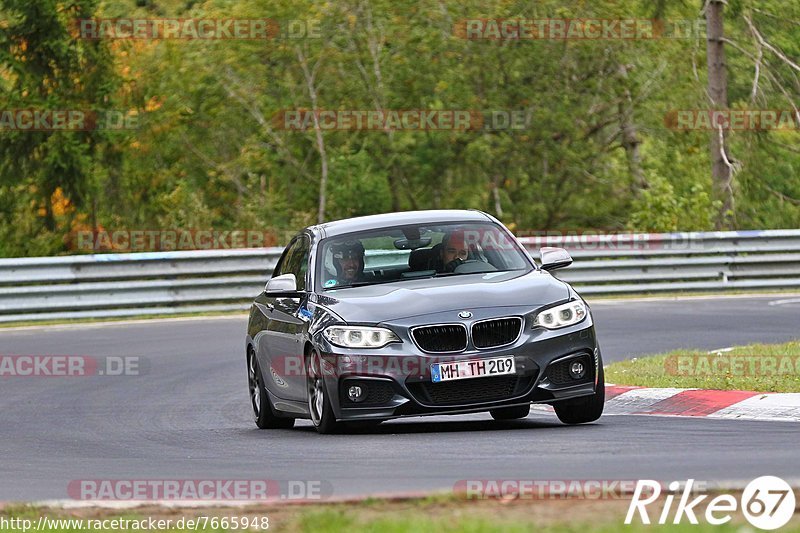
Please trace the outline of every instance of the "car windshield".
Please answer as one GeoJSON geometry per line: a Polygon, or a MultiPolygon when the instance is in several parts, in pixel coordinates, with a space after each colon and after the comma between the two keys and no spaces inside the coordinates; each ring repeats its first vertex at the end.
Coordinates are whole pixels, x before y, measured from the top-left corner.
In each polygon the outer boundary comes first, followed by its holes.
{"type": "Polygon", "coordinates": [[[515,240],[496,224],[488,223],[459,223],[394,227],[348,234],[324,240],[321,244],[319,257],[321,264],[318,270],[318,286],[326,290],[431,277],[449,276],[531,269],[531,264],[515,240]]]}

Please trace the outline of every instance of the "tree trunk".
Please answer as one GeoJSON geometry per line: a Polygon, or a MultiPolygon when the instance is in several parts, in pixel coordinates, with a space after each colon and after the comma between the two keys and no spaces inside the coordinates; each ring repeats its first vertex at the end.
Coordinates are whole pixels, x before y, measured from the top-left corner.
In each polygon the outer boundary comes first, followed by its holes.
{"type": "Polygon", "coordinates": [[[297,52],[298,60],[303,71],[312,107],[316,145],[320,157],[321,167],[317,221],[320,224],[325,222],[326,210],[328,171],[328,163],[325,142],[321,127],[319,123],[319,111],[317,91],[315,80],[315,76],[316,68],[309,68],[308,61],[304,53],[298,47],[297,52]]]}
{"type": "Polygon", "coordinates": [[[502,178],[497,172],[493,176],[491,185],[492,187],[492,194],[494,205],[495,216],[502,218],[504,213],[503,212],[500,194],[499,189],[499,184],[502,178]]]}
{"type": "Polygon", "coordinates": [[[640,149],[641,141],[633,117],[634,112],[632,95],[627,85],[628,79],[628,71],[626,65],[619,65],[619,73],[621,85],[621,93],[618,108],[619,125],[621,132],[621,143],[626,153],[629,168],[632,178],[632,186],[634,194],[638,195],[641,191],[649,187],[642,168],[640,149]]]}
{"type": "Polygon", "coordinates": [[[54,232],[56,228],[55,216],[53,211],[52,200],[53,191],[48,190],[48,194],[44,195],[43,202],[45,209],[44,224],[46,229],[50,232],[54,232]]]}
{"type": "MultiPolygon", "coordinates": [[[[728,109],[727,80],[727,69],[723,39],[724,35],[723,20],[724,0],[709,0],[705,11],[707,31],[708,93],[712,109],[728,109]]],[[[716,216],[715,225],[718,230],[731,229],[734,203],[732,183],[733,175],[726,147],[727,132],[723,129],[711,131],[710,138],[710,152],[712,167],[712,187],[714,198],[721,202],[720,209],[716,216]]]]}
{"type": "Polygon", "coordinates": [[[317,108],[314,109],[315,116],[314,120],[315,124],[315,132],[318,151],[320,155],[321,165],[321,175],[319,193],[319,201],[317,222],[320,224],[325,222],[326,202],[327,198],[328,165],[325,145],[324,140],[317,116],[317,108]]]}

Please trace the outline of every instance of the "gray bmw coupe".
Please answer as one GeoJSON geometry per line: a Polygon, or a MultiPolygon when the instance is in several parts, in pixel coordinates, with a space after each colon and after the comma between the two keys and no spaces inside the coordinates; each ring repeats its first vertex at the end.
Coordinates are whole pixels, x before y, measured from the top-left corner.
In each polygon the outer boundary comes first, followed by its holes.
{"type": "Polygon", "coordinates": [[[604,404],[603,364],[589,307],[570,285],[553,277],[548,271],[572,264],[571,256],[561,248],[543,248],[540,267],[501,222],[483,212],[467,210],[437,210],[375,215],[310,226],[296,235],[285,249],[264,289],[251,306],[246,343],[249,392],[258,428],[291,428],[297,418],[310,419],[319,433],[332,433],[354,423],[369,424],[400,417],[488,411],[495,420],[506,420],[527,417],[532,403],[552,404],[560,421],[570,424],[592,422],[601,416],[604,404]]]}

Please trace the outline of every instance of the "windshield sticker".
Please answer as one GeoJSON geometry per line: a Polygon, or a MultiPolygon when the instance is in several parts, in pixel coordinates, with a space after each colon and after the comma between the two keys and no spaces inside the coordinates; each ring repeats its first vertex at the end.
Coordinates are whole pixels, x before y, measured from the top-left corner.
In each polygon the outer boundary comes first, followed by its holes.
{"type": "Polygon", "coordinates": [[[329,279],[324,283],[324,287],[331,287],[335,286],[337,282],[336,281],[335,279],[329,279]]]}

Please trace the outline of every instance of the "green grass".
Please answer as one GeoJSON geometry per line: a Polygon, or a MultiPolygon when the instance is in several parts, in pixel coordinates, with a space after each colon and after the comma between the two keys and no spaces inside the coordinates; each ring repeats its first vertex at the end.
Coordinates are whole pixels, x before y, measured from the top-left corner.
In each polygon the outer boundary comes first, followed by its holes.
{"type": "MultiPolygon", "coordinates": [[[[417,532],[428,533],[468,532],[473,533],[542,531],[556,533],[615,533],[621,529],[635,533],[656,532],[729,533],[750,529],[741,515],[734,513],[733,521],[722,526],[712,526],[701,521],[701,525],[643,525],[637,521],[627,527],[623,523],[629,501],[625,500],[598,501],[594,500],[549,500],[475,501],[452,495],[447,497],[406,500],[377,500],[368,502],[292,505],[202,510],[167,510],[160,508],[124,512],[94,509],[85,509],[73,511],[16,506],[0,511],[0,517],[32,518],[34,525],[41,514],[49,517],[71,518],[112,519],[116,518],[141,519],[151,516],[155,519],[168,517],[174,522],[181,517],[213,516],[228,517],[247,515],[269,517],[269,531],[288,532],[329,533],[348,531],[383,533],[417,532]]],[[[782,531],[800,533],[800,517],[795,516],[782,531]]],[[[0,528],[1,533],[20,533],[20,529],[0,528]]],[[[68,529],[49,529],[54,533],[78,531],[68,529]]],[[[658,510],[654,509],[650,518],[657,520],[658,510]]],[[[226,531],[220,529],[216,530],[198,528],[197,531],[226,531]]]]}
{"type": "Polygon", "coordinates": [[[396,516],[363,520],[359,517],[358,513],[338,510],[304,514],[297,524],[297,531],[312,533],[332,533],[344,531],[357,531],[365,533],[402,533],[406,532],[427,533],[457,532],[486,533],[494,532],[525,533],[532,531],[563,533],[573,532],[578,533],[589,532],[615,533],[624,527],[625,531],[636,532],[652,531],[695,532],[713,532],[740,531],[740,527],[719,528],[711,525],[699,526],[686,525],[653,527],[640,525],[624,526],[623,521],[604,524],[581,522],[545,525],[540,524],[535,520],[513,519],[504,519],[501,513],[481,518],[452,516],[448,513],[443,517],[415,516],[413,512],[402,517],[396,516]]]}
{"type": "Polygon", "coordinates": [[[800,340],[780,344],[755,344],[737,347],[730,351],[709,353],[703,351],[679,350],[652,356],[645,356],[622,362],[612,363],[605,368],[606,382],[620,385],[634,385],[652,387],[698,388],[722,390],[745,390],[761,392],[800,392],[800,340]]]}

